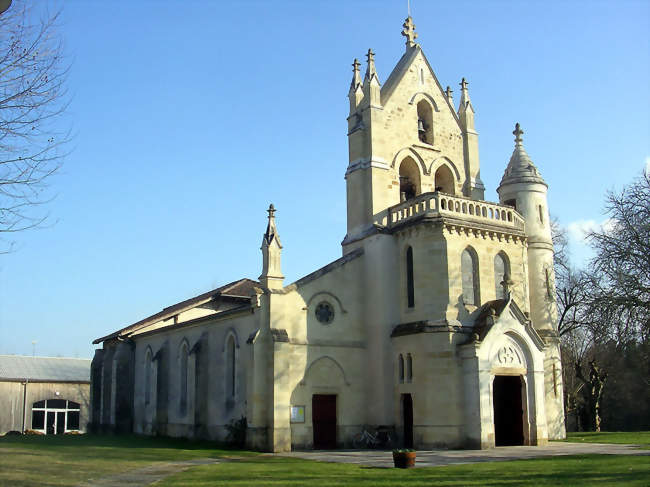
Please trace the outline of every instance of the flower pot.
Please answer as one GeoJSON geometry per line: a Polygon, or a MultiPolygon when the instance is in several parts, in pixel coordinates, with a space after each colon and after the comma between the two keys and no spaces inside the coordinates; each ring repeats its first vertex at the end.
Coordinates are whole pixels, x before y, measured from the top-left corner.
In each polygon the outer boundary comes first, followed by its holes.
{"type": "Polygon", "coordinates": [[[415,466],[416,454],[415,450],[410,452],[393,452],[394,467],[398,468],[411,468],[415,466]]]}

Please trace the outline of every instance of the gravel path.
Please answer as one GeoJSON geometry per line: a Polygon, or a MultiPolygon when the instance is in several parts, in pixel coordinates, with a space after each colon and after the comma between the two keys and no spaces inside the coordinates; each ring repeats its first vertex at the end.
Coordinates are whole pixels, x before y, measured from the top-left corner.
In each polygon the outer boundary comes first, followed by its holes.
{"type": "MultiPolygon", "coordinates": [[[[594,454],[629,455],[650,455],[650,450],[645,450],[635,445],[584,443],[552,442],[546,446],[523,446],[501,447],[484,450],[447,450],[417,451],[416,466],[442,466],[446,465],[537,458],[557,456],[594,454]]],[[[295,451],[275,455],[329,462],[353,463],[377,467],[393,467],[392,452],[372,450],[366,451],[332,450],[330,451],[295,451]]]]}
{"type": "Polygon", "coordinates": [[[79,485],[78,487],[135,487],[146,486],[151,484],[175,473],[183,471],[194,466],[219,463],[221,459],[206,458],[179,462],[160,462],[154,463],[145,467],[133,470],[103,478],[90,480],[79,485]]]}

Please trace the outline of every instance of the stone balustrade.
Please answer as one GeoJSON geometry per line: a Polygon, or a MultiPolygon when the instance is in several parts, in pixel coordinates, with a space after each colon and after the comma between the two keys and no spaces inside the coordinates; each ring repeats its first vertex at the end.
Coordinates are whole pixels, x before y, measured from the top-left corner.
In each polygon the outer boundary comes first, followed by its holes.
{"type": "Polygon", "coordinates": [[[402,224],[411,219],[419,217],[425,214],[455,217],[471,222],[483,223],[500,226],[523,231],[525,227],[525,222],[522,216],[513,208],[509,206],[457,197],[439,192],[422,193],[416,197],[393,206],[389,208],[387,220],[384,224],[390,228],[402,224]]]}

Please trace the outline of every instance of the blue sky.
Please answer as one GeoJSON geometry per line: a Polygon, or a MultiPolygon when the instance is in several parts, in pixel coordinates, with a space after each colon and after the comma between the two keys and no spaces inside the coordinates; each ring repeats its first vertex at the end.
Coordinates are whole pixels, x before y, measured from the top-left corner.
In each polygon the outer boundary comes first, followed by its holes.
{"type": "MultiPolygon", "coordinates": [[[[283,245],[283,268],[287,284],[339,257],[345,230],[345,192],[347,91],[354,57],[365,63],[366,49],[374,48],[380,81],[384,82],[405,49],[400,27],[406,15],[406,1],[167,1],[99,2],[65,1],[60,28],[72,66],[68,81],[72,99],[67,118],[76,133],[72,150],[59,174],[50,181],[54,200],[48,205],[52,226],[15,235],[16,251],[0,256],[0,354],[32,354],[32,340],[38,355],[92,357],[92,340],[184,299],[242,277],[257,278],[261,267],[260,246],[268,204],[273,201],[283,245]]],[[[601,223],[604,192],[630,182],[648,164],[650,153],[650,4],[646,1],[412,1],[412,12],[422,48],[443,86],[451,85],[458,101],[460,78],[466,76],[476,115],[482,174],[488,200],[498,200],[495,191],[512,151],[514,122],[522,123],[526,149],[548,183],[550,211],[578,237],[580,228],[601,223]]],[[[579,262],[589,254],[574,240],[574,255],[579,262]]]]}

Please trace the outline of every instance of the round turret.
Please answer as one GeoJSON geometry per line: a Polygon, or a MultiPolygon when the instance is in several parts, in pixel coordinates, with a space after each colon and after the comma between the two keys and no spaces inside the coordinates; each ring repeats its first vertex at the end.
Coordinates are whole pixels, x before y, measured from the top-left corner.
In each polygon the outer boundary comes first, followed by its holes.
{"type": "Polygon", "coordinates": [[[517,122],[514,132],[515,138],[515,148],[497,191],[501,204],[513,206],[525,218],[525,228],[528,239],[528,276],[530,295],[530,315],[534,327],[539,330],[552,330],[556,328],[557,315],[555,301],[553,261],[553,248],[547,201],[547,192],[548,186],[524,149],[522,137],[523,131],[517,122]]]}
{"type": "Polygon", "coordinates": [[[526,221],[526,231],[530,242],[550,244],[552,253],[552,243],[547,200],[547,192],[548,186],[525,150],[522,137],[523,132],[518,122],[513,133],[515,137],[515,147],[500,184],[497,190],[501,204],[513,206],[517,211],[523,215],[526,221]]]}

